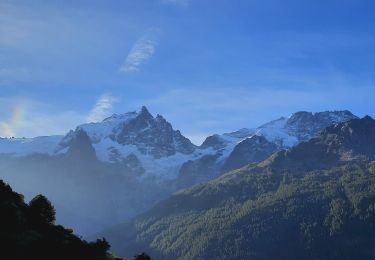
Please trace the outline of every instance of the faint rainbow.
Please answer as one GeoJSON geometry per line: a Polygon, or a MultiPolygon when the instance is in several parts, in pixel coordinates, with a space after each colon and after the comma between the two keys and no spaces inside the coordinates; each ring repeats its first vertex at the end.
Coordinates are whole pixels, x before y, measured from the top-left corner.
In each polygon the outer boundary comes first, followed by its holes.
{"type": "Polygon", "coordinates": [[[22,121],[25,109],[24,105],[20,103],[14,107],[14,108],[8,121],[4,122],[0,122],[0,125],[1,135],[6,137],[10,137],[15,136],[16,131],[19,124],[22,121]]]}
{"type": "Polygon", "coordinates": [[[14,109],[11,117],[9,121],[9,125],[13,128],[16,128],[21,121],[22,121],[24,112],[24,108],[23,104],[17,104],[14,109]]]}

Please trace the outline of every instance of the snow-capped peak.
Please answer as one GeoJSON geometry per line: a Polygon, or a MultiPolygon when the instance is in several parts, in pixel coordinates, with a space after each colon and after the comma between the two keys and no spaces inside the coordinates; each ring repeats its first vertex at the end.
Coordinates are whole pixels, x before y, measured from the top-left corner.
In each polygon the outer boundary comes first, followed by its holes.
{"type": "Polygon", "coordinates": [[[201,147],[211,147],[215,149],[221,149],[228,145],[232,146],[234,144],[241,142],[241,141],[254,135],[259,135],[264,136],[267,140],[276,144],[281,148],[289,148],[303,141],[306,141],[318,134],[318,132],[330,125],[358,118],[349,111],[345,110],[343,111],[327,111],[314,113],[302,111],[294,113],[288,117],[282,117],[264,124],[254,129],[244,128],[237,131],[220,135],[215,135],[208,137],[201,147]]]}
{"type": "Polygon", "coordinates": [[[147,111],[146,107],[142,107],[142,109],[138,112],[135,111],[122,114],[114,114],[100,122],[82,124],[77,127],[77,130],[80,129],[84,130],[88,135],[93,143],[99,143],[104,138],[108,137],[112,134],[116,133],[118,131],[128,123],[132,120],[138,117],[147,111]]]}
{"type": "Polygon", "coordinates": [[[82,124],[77,126],[76,130],[83,130],[87,133],[91,140],[93,144],[99,143],[105,138],[111,137],[112,139],[120,133],[128,124],[137,119],[138,123],[141,121],[147,125],[147,121],[155,119],[145,106],[141,106],[143,107],[137,112],[137,111],[128,112],[123,114],[114,114],[100,122],[94,122],[82,124]]]}
{"type": "Polygon", "coordinates": [[[136,157],[139,162],[139,166],[147,174],[155,176],[161,175],[176,176],[180,167],[185,161],[194,160],[206,155],[213,155],[219,163],[224,162],[239,143],[247,138],[262,136],[275,145],[279,149],[291,147],[314,136],[321,130],[330,125],[355,118],[349,111],[329,111],[317,113],[303,112],[297,112],[288,117],[282,117],[265,124],[255,129],[244,128],[232,133],[218,134],[208,137],[199,148],[194,145],[177,130],[173,129],[172,125],[161,115],[153,116],[145,106],[138,111],[121,114],[114,114],[100,122],[82,124],[63,137],[59,136],[53,137],[41,137],[30,139],[0,139],[0,153],[19,155],[26,155],[34,153],[57,154],[67,153],[72,143],[79,143],[79,134],[83,130],[89,139],[87,150],[92,156],[87,158],[97,157],[101,161],[122,163],[132,157],[136,157]],[[90,150],[95,148],[95,154],[90,150]]]}
{"type": "MultiPolygon", "coordinates": [[[[134,153],[134,149],[141,154],[153,156],[155,158],[159,158],[176,154],[176,153],[189,154],[195,150],[195,146],[177,130],[174,130],[169,122],[160,115],[154,117],[144,105],[138,112],[131,112],[119,115],[115,114],[98,123],[90,123],[81,125],[77,127],[76,131],[82,130],[86,132],[97,151],[99,159],[106,160],[113,159],[113,154],[126,157],[130,153],[134,153]]],[[[61,141],[61,148],[64,149],[65,140],[61,141]]],[[[71,138],[72,134],[70,132],[64,139],[71,138]]]]}
{"type": "Polygon", "coordinates": [[[255,130],[253,129],[245,128],[243,128],[237,131],[228,133],[224,133],[223,136],[235,138],[245,138],[254,134],[255,130]]]}
{"type": "Polygon", "coordinates": [[[138,113],[134,111],[135,112],[128,112],[124,114],[114,114],[111,116],[107,118],[106,118],[101,122],[99,123],[103,123],[110,122],[117,123],[126,121],[135,117],[139,114],[138,113]]]}
{"type": "Polygon", "coordinates": [[[285,127],[286,127],[289,118],[283,117],[280,118],[272,121],[262,125],[256,129],[256,130],[255,134],[264,136],[267,140],[276,144],[281,147],[291,147],[297,144],[298,143],[298,139],[287,131],[285,127]]]}
{"type": "Polygon", "coordinates": [[[60,141],[63,136],[43,136],[32,138],[0,138],[0,154],[12,154],[17,156],[21,156],[30,154],[34,153],[47,154],[53,154],[55,148],[60,141]]]}

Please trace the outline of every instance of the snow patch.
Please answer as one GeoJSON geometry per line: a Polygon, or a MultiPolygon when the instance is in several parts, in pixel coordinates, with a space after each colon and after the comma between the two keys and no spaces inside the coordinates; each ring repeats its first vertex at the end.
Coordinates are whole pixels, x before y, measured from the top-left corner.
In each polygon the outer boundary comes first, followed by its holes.
{"type": "Polygon", "coordinates": [[[31,138],[0,138],[0,154],[12,154],[18,156],[24,156],[36,153],[53,155],[56,147],[63,137],[64,136],[55,135],[57,136],[46,136],[31,138]]]}

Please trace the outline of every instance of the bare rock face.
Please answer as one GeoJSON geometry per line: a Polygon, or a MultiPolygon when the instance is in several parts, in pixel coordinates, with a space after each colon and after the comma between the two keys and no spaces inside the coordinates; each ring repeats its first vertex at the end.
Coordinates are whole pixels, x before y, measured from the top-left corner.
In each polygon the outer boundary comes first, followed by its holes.
{"type": "MultiPolygon", "coordinates": [[[[287,150],[281,151],[261,163],[246,166],[209,182],[176,192],[171,196],[140,216],[106,231],[101,234],[111,241],[119,241],[114,247],[115,252],[127,253],[132,250],[146,247],[153,252],[155,259],[185,259],[186,255],[191,259],[374,259],[373,240],[375,233],[374,223],[375,185],[375,120],[368,116],[361,119],[354,119],[329,126],[313,138],[287,150]],[[205,246],[202,247],[201,239],[205,239],[205,246]]],[[[247,144],[266,141],[256,140],[246,140],[247,144]]],[[[197,165],[193,163],[188,164],[193,168],[197,165]]]]}
{"type": "Polygon", "coordinates": [[[255,129],[250,129],[244,128],[234,132],[221,135],[216,134],[208,137],[199,148],[204,149],[211,149],[216,152],[208,158],[210,158],[208,165],[207,156],[191,161],[186,162],[181,168],[180,173],[180,178],[190,183],[200,183],[204,178],[201,174],[208,176],[217,176],[225,172],[243,167],[248,164],[260,162],[266,159],[274,153],[283,149],[289,149],[318,135],[325,128],[342,122],[346,122],[358,118],[350,112],[346,111],[327,111],[315,113],[302,111],[294,113],[289,117],[282,117],[262,125],[255,129]]]}
{"type": "Polygon", "coordinates": [[[69,158],[82,162],[82,163],[93,162],[97,161],[96,152],[92,145],[89,137],[86,132],[80,129],[77,130],[77,131],[69,133],[68,138],[65,139],[65,143],[64,143],[68,149],[66,154],[69,158]]]}
{"type": "Polygon", "coordinates": [[[266,159],[271,155],[278,150],[278,146],[276,144],[269,142],[266,138],[262,136],[254,135],[253,137],[247,138],[239,143],[233,150],[226,161],[221,170],[222,172],[226,172],[232,170],[240,168],[248,164],[262,161],[266,159]]]}
{"type": "Polygon", "coordinates": [[[375,120],[368,116],[361,119],[355,119],[330,126],[325,129],[316,137],[311,139],[307,142],[304,142],[289,150],[279,152],[265,162],[264,165],[270,165],[276,170],[281,171],[285,169],[293,172],[306,171],[312,169],[326,169],[350,161],[368,159],[375,160],[375,120]]]}
{"type": "Polygon", "coordinates": [[[179,177],[176,185],[178,189],[189,187],[195,184],[199,183],[203,183],[215,177],[216,172],[220,171],[220,165],[218,165],[217,160],[220,155],[216,154],[217,155],[206,155],[197,160],[190,160],[184,163],[181,167],[179,177]],[[213,174],[214,175],[210,175],[210,173],[213,174]]]}
{"type": "Polygon", "coordinates": [[[202,149],[211,148],[216,149],[214,150],[222,149],[227,145],[225,141],[220,135],[216,134],[211,136],[210,136],[206,138],[204,142],[202,143],[201,147],[202,149]]]}
{"type": "Polygon", "coordinates": [[[285,128],[291,135],[296,136],[299,142],[307,141],[318,134],[322,130],[327,127],[338,123],[347,121],[353,119],[358,118],[349,111],[345,110],[346,111],[329,111],[314,113],[304,111],[295,113],[288,119],[286,123],[285,128]]]}
{"type": "Polygon", "coordinates": [[[161,115],[157,115],[155,119],[149,112],[146,107],[142,107],[141,111],[135,118],[124,124],[119,132],[111,136],[112,139],[123,145],[135,145],[141,153],[151,155],[157,158],[173,155],[178,152],[185,154],[193,153],[195,146],[177,130],[173,129],[170,123],[165,120],[161,115]]]}
{"type": "Polygon", "coordinates": [[[101,121],[83,124],[64,136],[57,136],[29,138],[0,139],[0,165],[10,173],[9,177],[22,186],[25,178],[29,178],[23,192],[31,193],[30,180],[42,192],[49,194],[62,208],[63,220],[84,231],[89,220],[71,223],[71,214],[63,210],[74,203],[76,210],[81,210],[81,205],[88,205],[84,198],[76,195],[85,192],[98,201],[99,206],[84,208],[97,217],[89,222],[98,227],[107,224],[105,220],[131,217],[143,211],[179,188],[189,187],[197,183],[204,183],[227,171],[239,168],[248,164],[260,162],[275,152],[285,148],[290,149],[290,155],[284,160],[281,152],[277,157],[277,163],[284,165],[295,165],[296,169],[306,163],[313,166],[315,161],[306,162],[305,157],[316,155],[316,151],[325,156],[327,163],[340,157],[351,156],[360,152],[369,156],[373,153],[373,146],[372,119],[367,118],[369,126],[362,128],[351,121],[346,124],[336,124],[356,117],[347,111],[325,112],[319,113],[297,112],[290,117],[278,119],[254,129],[241,129],[235,132],[210,136],[199,148],[193,144],[160,115],[155,117],[144,106],[140,111],[114,115],[101,121]],[[328,131],[325,137],[309,148],[304,149],[305,143],[300,145],[301,152],[293,152],[292,146],[316,136],[325,126],[333,125],[328,131]],[[49,187],[58,187],[62,185],[61,180],[66,180],[65,185],[77,190],[70,193],[70,200],[66,200],[66,194],[55,193],[60,189],[49,187]],[[113,198],[111,206],[100,199],[108,197],[113,198]],[[288,164],[288,160],[293,157],[297,158],[294,164],[288,164]],[[319,142],[325,144],[329,142],[330,146],[320,146],[319,142]],[[341,152],[341,147],[352,147],[341,152]],[[75,183],[84,183],[84,185],[75,185],[75,183]],[[330,152],[325,154],[322,149],[330,152]],[[127,205],[122,208],[117,205],[127,205]],[[117,212],[113,209],[122,209],[117,212]]]}

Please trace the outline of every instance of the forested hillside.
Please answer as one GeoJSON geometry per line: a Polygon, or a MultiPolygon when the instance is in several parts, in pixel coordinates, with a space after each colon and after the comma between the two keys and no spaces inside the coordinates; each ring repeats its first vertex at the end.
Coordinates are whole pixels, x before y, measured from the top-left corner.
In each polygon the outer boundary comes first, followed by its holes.
{"type": "Polygon", "coordinates": [[[258,165],[250,165],[227,174],[206,184],[180,191],[145,214],[129,222],[104,232],[113,245],[116,253],[123,254],[141,248],[145,248],[159,259],[375,259],[375,252],[373,248],[375,240],[375,176],[374,147],[375,121],[367,117],[329,127],[316,138],[285,152],[280,152],[258,165]]]}

